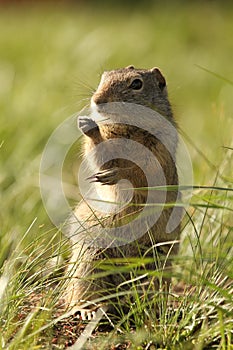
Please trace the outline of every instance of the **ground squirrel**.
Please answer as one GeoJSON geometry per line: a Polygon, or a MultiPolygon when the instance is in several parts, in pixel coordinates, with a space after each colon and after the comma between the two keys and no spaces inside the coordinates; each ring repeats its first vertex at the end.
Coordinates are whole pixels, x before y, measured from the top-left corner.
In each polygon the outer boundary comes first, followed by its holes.
{"type": "MultiPolygon", "coordinates": [[[[143,112],[142,108],[149,112],[150,126],[143,129],[144,116],[141,115],[142,124],[139,128],[133,121],[132,125],[127,124],[106,122],[102,124],[89,117],[79,117],[78,125],[84,135],[84,155],[93,152],[88,164],[95,173],[89,178],[107,200],[119,202],[123,199],[122,191],[118,187],[119,180],[125,179],[130,181],[133,192],[130,202],[121,209],[108,215],[94,210],[83,200],[75,210],[75,215],[79,224],[77,232],[72,231],[73,253],[69,267],[69,273],[73,272],[66,291],[66,299],[69,304],[76,307],[87,306],[89,302],[92,308],[92,301],[120,290],[120,285],[124,286],[124,290],[130,287],[126,280],[132,278],[130,271],[124,272],[120,269],[122,260],[117,262],[116,259],[128,259],[138,257],[152,258],[145,266],[146,271],[158,269],[158,260],[162,257],[164,266],[169,268],[171,264],[167,255],[178,253],[178,243],[172,244],[172,240],[179,240],[180,232],[180,227],[179,223],[167,234],[167,227],[173,208],[168,206],[161,211],[154,225],[148,224],[148,229],[135,239],[131,237],[127,243],[128,236],[135,234],[128,229],[124,230],[125,224],[136,218],[143,209],[143,204],[147,203],[148,191],[148,179],[144,173],[149,173],[153,180],[150,185],[157,186],[161,185],[160,177],[164,177],[166,185],[178,185],[178,178],[175,160],[177,141],[176,133],[171,134],[168,124],[172,126],[171,130],[176,129],[176,125],[168,98],[165,79],[158,68],[147,69],[135,69],[133,65],[122,69],[104,72],[99,85],[91,99],[91,109],[95,109],[108,119],[109,113],[104,107],[111,103],[120,103],[122,107],[132,105],[131,119],[138,108],[143,112]],[[92,238],[98,235],[99,229],[105,227],[122,227],[125,240],[123,244],[116,246],[109,244],[104,247],[90,244],[92,238]],[[123,140],[135,142],[136,147],[134,151],[143,166],[140,166],[133,160],[118,156],[116,144],[103,141],[123,140]],[[153,130],[154,117],[152,113],[158,113],[166,120],[167,124],[160,122],[155,125],[155,132],[149,132],[153,130]],[[161,140],[160,135],[172,143],[169,151],[161,140]],[[111,260],[110,272],[101,266],[111,260]],[[106,161],[103,165],[104,154],[110,154],[106,161]],[[102,149],[95,148],[102,143],[102,149]]],[[[175,202],[179,196],[177,190],[167,192],[154,190],[149,202],[160,203],[160,195],[165,197],[166,204],[175,202]]],[[[154,286],[158,290],[158,281],[154,280],[154,286]]],[[[137,221],[137,227],[140,231],[141,221],[137,221]]],[[[166,278],[164,282],[169,283],[170,279],[166,278]]]]}

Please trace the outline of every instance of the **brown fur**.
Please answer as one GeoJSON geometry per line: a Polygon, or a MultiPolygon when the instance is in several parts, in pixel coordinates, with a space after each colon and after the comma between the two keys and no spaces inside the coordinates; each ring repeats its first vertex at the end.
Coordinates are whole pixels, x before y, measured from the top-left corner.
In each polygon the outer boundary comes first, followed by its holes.
{"type": "MultiPolygon", "coordinates": [[[[173,208],[167,208],[163,210],[157,222],[143,235],[135,241],[118,247],[101,248],[90,246],[90,236],[97,235],[99,226],[113,227],[122,225],[133,216],[137,216],[142,209],[137,203],[146,203],[147,190],[134,190],[133,197],[130,204],[118,213],[107,216],[91,209],[85,201],[81,202],[74,211],[78,220],[83,226],[83,230],[73,241],[73,253],[70,264],[69,272],[74,271],[66,291],[66,299],[69,304],[79,308],[87,301],[92,301],[97,298],[116,291],[118,286],[130,276],[130,271],[124,275],[117,273],[118,265],[112,262],[112,270],[110,274],[99,276],[93,276],[103,271],[100,265],[114,258],[121,258],[128,259],[142,256],[151,257],[155,260],[146,265],[146,269],[154,270],[158,268],[158,256],[165,256],[170,252],[175,255],[178,250],[178,244],[165,243],[156,249],[156,244],[179,239],[180,231],[180,226],[176,227],[172,233],[166,234],[166,226],[173,208]]],[[[99,106],[108,102],[124,102],[133,103],[148,107],[160,113],[175,126],[170,104],[168,100],[165,79],[157,67],[150,70],[140,69],[130,67],[103,73],[99,86],[92,97],[92,105],[99,106]],[[136,79],[142,81],[143,85],[139,90],[130,88],[132,83],[141,85],[136,79]]],[[[87,154],[103,141],[120,138],[129,139],[137,142],[152,152],[159,162],[165,176],[167,185],[178,185],[178,178],[174,159],[164,145],[153,135],[146,130],[129,125],[109,124],[98,125],[93,129],[84,132],[84,154],[87,154]]],[[[118,188],[117,181],[121,179],[128,179],[134,188],[147,187],[147,181],[144,174],[144,170],[153,175],[155,186],[160,184],[159,170],[155,163],[144,154],[139,154],[143,166],[141,167],[126,159],[114,159],[115,148],[107,144],[105,151],[112,156],[112,160],[102,165],[101,163],[102,155],[96,152],[92,160],[97,169],[101,165],[100,171],[116,169],[116,173],[112,183],[103,185],[98,183],[98,178],[96,184],[105,197],[117,202],[123,198],[118,188]]],[[[166,203],[177,201],[177,191],[167,191],[166,203]]],[[[159,203],[159,191],[154,192],[154,201],[159,203]]],[[[171,262],[167,259],[165,266],[170,268],[171,262]]],[[[158,289],[158,280],[154,281],[155,289],[158,289]]],[[[175,153],[177,139],[173,143],[175,153]]],[[[169,283],[171,279],[165,279],[165,283],[169,283]]],[[[162,134],[170,131],[160,130],[162,134]]],[[[126,232],[126,236],[131,234],[126,232]]]]}

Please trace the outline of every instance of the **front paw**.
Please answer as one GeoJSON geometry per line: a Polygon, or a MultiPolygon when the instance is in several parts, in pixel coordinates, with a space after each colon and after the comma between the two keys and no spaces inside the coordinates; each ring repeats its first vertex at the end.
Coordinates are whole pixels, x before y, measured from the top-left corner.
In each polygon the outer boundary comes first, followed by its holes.
{"type": "Polygon", "coordinates": [[[90,182],[98,182],[102,184],[103,185],[113,185],[117,183],[120,179],[120,175],[119,168],[115,167],[116,168],[108,169],[100,171],[92,176],[87,178],[87,180],[90,180],[90,182]]]}
{"type": "Polygon", "coordinates": [[[88,117],[84,116],[80,116],[79,118],[78,116],[78,127],[81,131],[84,134],[88,136],[89,136],[95,132],[99,130],[97,123],[92,119],[88,117]]]}

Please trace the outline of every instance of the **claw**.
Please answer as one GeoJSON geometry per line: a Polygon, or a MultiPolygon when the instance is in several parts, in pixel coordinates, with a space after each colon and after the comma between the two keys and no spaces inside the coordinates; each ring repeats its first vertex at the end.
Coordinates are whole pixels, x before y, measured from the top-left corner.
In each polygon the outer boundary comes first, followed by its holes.
{"type": "Polygon", "coordinates": [[[85,180],[93,180],[91,181],[89,182],[94,182],[98,181],[98,179],[96,175],[92,175],[92,176],[86,178],[85,180]]]}
{"type": "Polygon", "coordinates": [[[88,320],[89,321],[94,320],[96,317],[96,311],[92,311],[87,309],[82,309],[78,310],[75,314],[75,317],[80,320],[84,321],[88,320]]]}
{"type": "Polygon", "coordinates": [[[86,180],[90,181],[91,183],[95,182],[99,182],[103,185],[112,185],[116,183],[118,179],[118,168],[112,168],[114,169],[109,169],[101,171],[91,176],[86,178],[86,180]]]}

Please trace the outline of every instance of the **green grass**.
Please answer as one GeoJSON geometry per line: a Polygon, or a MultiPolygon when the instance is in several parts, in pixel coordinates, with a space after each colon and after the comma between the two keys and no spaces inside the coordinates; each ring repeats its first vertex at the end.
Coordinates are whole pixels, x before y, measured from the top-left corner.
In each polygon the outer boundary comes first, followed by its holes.
{"type": "MultiPolygon", "coordinates": [[[[232,136],[233,86],[232,63],[233,7],[229,4],[223,5],[218,1],[202,3],[168,2],[152,5],[147,9],[145,5],[102,8],[93,4],[88,6],[58,7],[54,5],[37,7],[0,7],[0,181],[1,185],[0,240],[0,349],[64,349],[65,340],[59,345],[52,344],[53,335],[51,325],[56,322],[56,302],[65,283],[60,268],[69,251],[68,244],[50,222],[41,200],[39,185],[39,168],[42,152],[52,131],[64,120],[87,104],[103,70],[133,64],[139,67],[160,67],[167,78],[169,93],[180,128],[185,135],[184,139],[189,149],[194,169],[194,185],[210,187],[206,189],[195,189],[183,230],[181,249],[174,268],[174,284],[184,284],[188,290],[183,294],[173,293],[168,303],[159,292],[157,296],[160,313],[159,318],[153,311],[152,305],[142,305],[140,299],[131,312],[131,323],[124,317],[109,334],[98,332],[82,348],[111,349],[110,344],[129,344],[131,349],[233,349],[233,290],[232,211],[233,207],[232,176],[232,136]],[[33,308],[27,303],[34,293],[42,293],[46,289],[46,295],[35,301],[33,308]],[[47,276],[51,258],[57,267],[51,278],[47,276]]],[[[65,181],[72,182],[72,162],[78,154],[79,148],[73,147],[64,172],[65,181]]]]}

